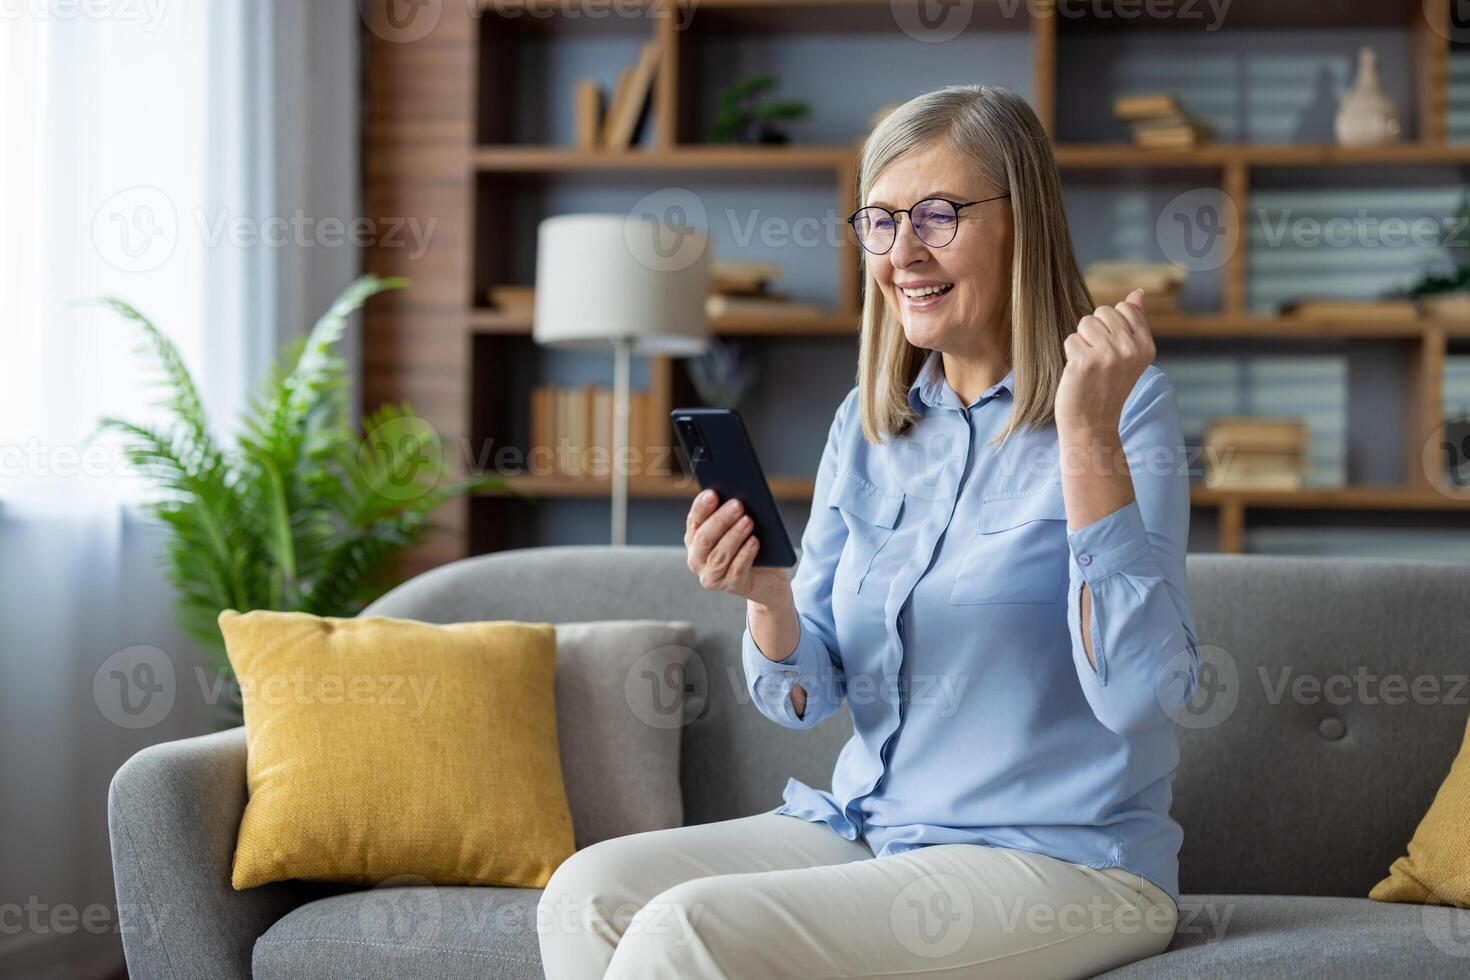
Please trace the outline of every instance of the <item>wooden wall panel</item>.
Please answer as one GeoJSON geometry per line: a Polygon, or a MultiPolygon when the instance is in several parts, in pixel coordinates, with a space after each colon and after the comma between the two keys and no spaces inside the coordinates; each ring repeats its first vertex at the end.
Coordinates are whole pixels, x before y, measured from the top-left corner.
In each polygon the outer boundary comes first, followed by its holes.
{"type": "MultiPolygon", "coordinates": [[[[383,27],[391,0],[373,0],[364,17],[364,212],[382,228],[397,222],[417,221],[421,237],[409,238],[406,225],[397,242],[380,242],[367,252],[366,267],[372,274],[408,276],[408,288],[375,301],[365,315],[363,407],[367,411],[386,401],[408,401],[448,442],[449,479],[462,474],[460,445],[469,438],[467,300],[469,279],[473,184],[469,179],[470,156],[476,137],[479,20],[467,3],[443,3],[431,30],[421,37],[383,27]]],[[[450,531],[417,550],[399,571],[404,576],[467,554],[468,503],[460,502],[445,507],[434,517],[450,531]]]]}

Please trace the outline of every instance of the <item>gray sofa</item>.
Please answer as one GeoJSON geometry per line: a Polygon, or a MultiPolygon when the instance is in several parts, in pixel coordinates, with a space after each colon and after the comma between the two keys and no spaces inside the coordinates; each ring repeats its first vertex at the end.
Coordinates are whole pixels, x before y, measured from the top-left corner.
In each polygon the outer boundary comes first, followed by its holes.
{"type": "MultiPolygon", "coordinates": [[[[1165,954],[1107,973],[1107,977],[1462,977],[1470,975],[1470,910],[1373,902],[1364,897],[1404,847],[1456,755],[1466,721],[1470,643],[1470,566],[1446,563],[1201,555],[1188,558],[1190,589],[1206,659],[1196,713],[1183,719],[1173,813],[1186,830],[1181,862],[1182,910],[1176,937],[1165,954]]],[[[501,888],[398,889],[391,894],[288,882],[235,893],[228,872],[245,794],[245,741],[240,729],[148,748],[129,761],[113,780],[109,813],[120,920],[132,978],[541,977],[535,919],[538,890],[501,888]]],[[[376,603],[370,612],[435,621],[508,618],[564,622],[625,618],[685,619],[696,624],[708,688],[682,732],[681,774],[686,824],[714,821],[772,809],[789,775],[825,787],[834,758],[851,730],[846,709],[807,733],[777,727],[744,699],[739,649],[744,603],[700,588],[679,547],[551,547],[499,553],[442,567],[402,586],[376,603]]]]}

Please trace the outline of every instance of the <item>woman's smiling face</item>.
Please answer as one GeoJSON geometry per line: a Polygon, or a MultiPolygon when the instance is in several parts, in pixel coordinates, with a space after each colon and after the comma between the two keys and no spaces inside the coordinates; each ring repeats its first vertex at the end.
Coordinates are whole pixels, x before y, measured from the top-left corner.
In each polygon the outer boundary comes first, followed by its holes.
{"type": "MultiPolygon", "coordinates": [[[[987,330],[999,331],[999,343],[1008,343],[1009,325],[1005,322],[1011,289],[1012,224],[1008,198],[970,206],[960,211],[953,241],[939,248],[929,247],[914,233],[907,214],[897,216],[897,235],[892,248],[884,255],[866,255],[872,275],[903,327],[908,342],[918,347],[962,354],[990,344],[979,340],[987,330]],[[905,295],[904,287],[953,284],[943,295],[918,298],[905,295]]],[[[865,205],[883,205],[891,210],[908,208],[925,198],[941,197],[962,203],[996,197],[1003,192],[974,172],[974,168],[945,142],[941,141],[896,159],[881,172],[870,189],[865,205]]]]}

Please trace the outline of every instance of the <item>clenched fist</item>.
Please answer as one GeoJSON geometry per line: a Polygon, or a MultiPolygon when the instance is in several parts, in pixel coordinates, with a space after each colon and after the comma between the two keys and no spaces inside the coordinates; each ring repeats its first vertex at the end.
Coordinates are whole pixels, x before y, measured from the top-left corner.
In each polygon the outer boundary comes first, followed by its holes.
{"type": "Polygon", "coordinates": [[[1102,306],[1080,320],[1077,331],[1065,338],[1064,347],[1067,361],[1057,392],[1054,407],[1058,430],[1085,429],[1116,431],[1120,422],[1123,405],[1146,367],[1155,357],[1156,347],[1144,313],[1143,289],[1135,289],[1121,302],[1112,307],[1102,306]]]}

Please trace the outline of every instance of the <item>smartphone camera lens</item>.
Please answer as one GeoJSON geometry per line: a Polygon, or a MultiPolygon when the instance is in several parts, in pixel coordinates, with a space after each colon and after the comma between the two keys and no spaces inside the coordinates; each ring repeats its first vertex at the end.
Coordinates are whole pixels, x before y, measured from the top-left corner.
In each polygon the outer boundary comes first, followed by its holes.
{"type": "Polygon", "coordinates": [[[691,463],[704,461],[709,458],[707,448],[703,440],[698,426],[692,419],[684,418],[677,421],[682,439],[691,463]]]}

